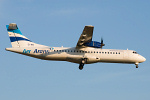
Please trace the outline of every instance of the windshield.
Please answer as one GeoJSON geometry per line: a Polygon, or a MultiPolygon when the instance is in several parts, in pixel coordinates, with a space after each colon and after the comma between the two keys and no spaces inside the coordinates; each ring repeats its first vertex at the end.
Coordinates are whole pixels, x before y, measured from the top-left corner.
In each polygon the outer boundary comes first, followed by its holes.
{"type": "Polygon", "coordinates": [[[133,51],[134,54],[139,54],[135,51],[133,51]]]}

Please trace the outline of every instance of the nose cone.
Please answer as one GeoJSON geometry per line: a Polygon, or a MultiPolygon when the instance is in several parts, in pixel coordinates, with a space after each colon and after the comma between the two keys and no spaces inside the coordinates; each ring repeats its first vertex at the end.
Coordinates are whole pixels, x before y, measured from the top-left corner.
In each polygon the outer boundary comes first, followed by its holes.
{"type": "Polygon", "coordinates": [[[146,61],[146,57],[145,59],[142,55],[140,60],[142,61],[140,62],[145,62],[146,61]]]}

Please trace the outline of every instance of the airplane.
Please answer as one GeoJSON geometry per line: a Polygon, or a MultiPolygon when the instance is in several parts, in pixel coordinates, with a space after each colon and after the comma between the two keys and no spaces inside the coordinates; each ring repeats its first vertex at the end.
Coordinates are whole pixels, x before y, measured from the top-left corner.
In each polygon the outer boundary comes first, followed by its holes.
{"type": "Polygon", "coordinates": [[[13,48],[6,48],[5,50],[17,53],[28,56],[44,60],[64,61],[66,61],[79,64],[79,69],[82,70],[85,64],[89,64],[101,62],[106,63],[118,63],[131,64],[135,64],[137,69],[139,64],[145,61],[147,60],[142,56],[140,55],[135,51],[133,50],[126,50],[106,49],[101,48],[106,45],[103,43],[103,39],[101,39],[101,42],[93,41],[92,41],[94,26],[90,25],[85,26],[83,31],[76,45],[76,47],[52,47],[39,44],[33,42],[23,35],[21,31],[19,29],[16,23],[9,23],[11,24],[7,25],[6,26],[11,43],[12,47],[13,48]]]}

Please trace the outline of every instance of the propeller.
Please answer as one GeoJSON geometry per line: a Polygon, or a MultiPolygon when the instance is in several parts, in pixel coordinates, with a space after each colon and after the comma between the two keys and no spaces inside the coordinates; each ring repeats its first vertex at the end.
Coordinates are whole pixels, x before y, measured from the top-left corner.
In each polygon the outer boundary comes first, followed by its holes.
{"type": "Polygon", "coordinates": [[[103,38],[101,38],[101,48],[104,46],[106,45],[103,43],[103,38]]]}

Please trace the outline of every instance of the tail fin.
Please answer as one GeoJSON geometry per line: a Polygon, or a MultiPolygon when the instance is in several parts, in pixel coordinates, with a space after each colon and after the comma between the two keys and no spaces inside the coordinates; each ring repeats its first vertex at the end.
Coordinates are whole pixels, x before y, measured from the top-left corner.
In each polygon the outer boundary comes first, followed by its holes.
{"type": "Polygon", "coordinates": [[[13,23],[8,24],[10,25],[6,25],[6,26],[8,33],[11,43],[11,44],[13,48],[20,47],[42,47],[40,46],[44,47],[48,47],[43,45],[42,45],[34,43],[35,42],[30,41],[27,37],[23,36],[21,32],[17,26],[17,24],[13,23]]]}

